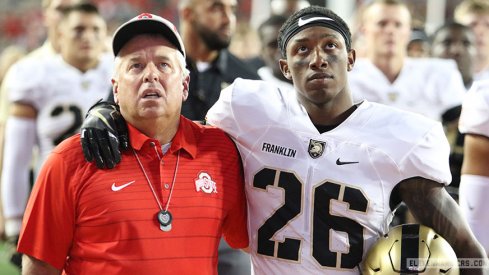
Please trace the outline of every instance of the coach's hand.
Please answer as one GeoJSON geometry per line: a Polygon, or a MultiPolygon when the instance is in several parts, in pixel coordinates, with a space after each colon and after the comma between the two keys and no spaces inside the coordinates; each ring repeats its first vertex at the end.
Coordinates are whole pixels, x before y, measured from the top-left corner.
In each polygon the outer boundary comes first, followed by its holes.
{"type": "Polygon", "coordinates": [[[95,161],[98,168],[112,168],[121,161],[121,150],[125,150],[129,148],[128,130],[124,119],[121,114],[117,105],[110,102],[99,101],[90,108],[81,127],[81,143],[85,159],[89,162],[95,161]]]}

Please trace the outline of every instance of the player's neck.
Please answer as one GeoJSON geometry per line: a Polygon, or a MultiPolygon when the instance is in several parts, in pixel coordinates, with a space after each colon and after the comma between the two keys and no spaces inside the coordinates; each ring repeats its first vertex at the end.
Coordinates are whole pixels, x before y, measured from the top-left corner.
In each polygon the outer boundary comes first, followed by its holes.
{"type": "Polygon", "coordinates": [[[405,60],[405,56],[393,55],[389,55],[391,56],[384,56],[371,59],[374,65],[385,75],[388,80],[392,83],[396,80],[402,69],[405,60]]]}
{"type": "Polygon", "coordinates": [[[72,59],[68,59],[64,57],[63,58],[66,63],[77,69],[83,73],[87,72],[87,71],[97,67],[99,63],[99,59],[98,58],[94,59],[78,60],[72,59]]]}
{"type": "Polygon", "coordinates": [[[352,112],[348,112],[354,104],[352,100],[351,95],[346,89],[340,93],[346,93],[342,96],[338,95],[335,100],[327,103],[321,104],[315,104],[309,101],[306,101],[302,103],[306,110],[313,124],[320,125],[338,125],[342,123],[352,112]]]}
{"type": "Polygon", "coordinates": [[[489,54],[480,54],[476,62],[475,71],[477,72],[481,72],[485,70],[489,70],[489,54]]]}

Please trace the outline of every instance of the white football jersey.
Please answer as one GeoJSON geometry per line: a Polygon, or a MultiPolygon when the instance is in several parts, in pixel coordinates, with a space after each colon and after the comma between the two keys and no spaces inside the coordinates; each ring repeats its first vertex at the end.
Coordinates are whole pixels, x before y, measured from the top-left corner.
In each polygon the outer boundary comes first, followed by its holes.
{"type": "Polygon", "coordinates": [[[474,80],[476,81],[489,80],[489,68],[485,69],[479,72],[474,75],[474,80]]]}
{"type": "Polygon", "coordinates": [[[207,114],[207,121],[227,132],[235,141],[240,152],[244,168],[249,215],[248,225],[251,254],[255,274],[359,274],[358,267],[369,248],[381,234],[386,233],[392,217],[390,198],[393,188],[402,180],[414,177],[422,177],[446,184],[452,181],[448,164],[449,146],[440,123],[421,116],[382,105],[365,101],[346,120],[333,130],[320,134],[313,124],[304,108],[298,103],[295,93],[281,91],[274,86],[263,81],[237,79],[232,85],[222,91],[220,98],[207,114]]]}
{"type": "MultiPolygon", "coordinates": [[[[13,78],[13,74],[10,73],[11,70],[8,70],[5,75],[1,82],[0,91],[0,124],[4,126],[9,115],[10,108],[9,107],[10,102],[8,96],[7,87],[9,86],[8,82],[16,80],[11,78],[13,78]]],[[[57,54],[49,41],[45,41],[41,47],[35,49],[31,52],[21,59],[22,60],[30,59],[35,61],[31,62],[37,62],[43,59],[51,58],[57,54]]]]}
{"type": "Polygon", "coordinates": [[[473,84],[466,97],[462,106],[462,111],[459,123],[459,129],[461,133],[468,133],[484,135],[484,136],[489,137],[489,80],[482,81],[477,81],[473,84]]]}
{"type": "Polygon", "coordinates": [[[85,115],[89,108],[100,99],[106,99],[111,89],[111,80],[113,68],[113,56],[106,54],[101,58],[97,67],[84,73],[68,64],[58,54],[52,58],[43,60],[27,59],[15,64],[12,68],[14,74],[8,88],[10,102],[20,102],[29,104],[35,107],[37,111],[36,125],[40,156],[37,166],[40,166],[51,150],[64,139],[78,132],[85,115]],[[34,67],[31,62],[36,62],[34,67]]]}
{"type": "Polygon", "coordinates": [[[443,113],[453,107],[461,105],[466,90],[460,73],[454,61],[445,59],[429,58],[407,58],[404,63],[401,72],[392,84],[381,71],[369,60],[364,58],[361,58],[356,60],[353,70],[349,74],[349,82],[353,97],[355,102],[359,102],[364,99],[424,115],[429,118],[441,121],[441,117],[443,113]]]}
{"type": "Polygon", "coordinates": [[[285,90],[292,91],[293,93],[294,89],[294,85],[290,83],[277,78],[273,74],[273,73],[272,69],[266,66],[263,66],[257,70],[257,72],[261,79],[275,85],[279,88],[285,90]]]}

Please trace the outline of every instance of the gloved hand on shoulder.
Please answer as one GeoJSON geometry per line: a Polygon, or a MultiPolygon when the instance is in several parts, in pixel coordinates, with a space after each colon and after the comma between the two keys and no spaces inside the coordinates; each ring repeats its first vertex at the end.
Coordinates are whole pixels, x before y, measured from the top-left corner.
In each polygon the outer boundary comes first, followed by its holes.
{"type": "Polygon", "coordinates": [[[115,103],[104,101],[99,101],[90,108],[81,127],[81,143],[85,159],[89,162],[95,161],[97,167],[102,169],[106,168],[110,169],[120,162],[121,158],[121,151],[129,149],[129,141],[127,125],[124,119],[120,113],[119,108],[115,103]]]}

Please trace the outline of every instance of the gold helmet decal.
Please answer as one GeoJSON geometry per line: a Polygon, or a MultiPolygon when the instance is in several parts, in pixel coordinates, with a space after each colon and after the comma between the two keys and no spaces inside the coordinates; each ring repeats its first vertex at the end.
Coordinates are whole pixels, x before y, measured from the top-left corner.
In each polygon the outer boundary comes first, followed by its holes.
{"type": "Polygon", "coordinates": [[[406,224],[397,226],[393,228],[373,245],[368,252],[362,266],[363,274],[374,274],[378,275],[397,274],[440,274],[459,275],[459,270],[458,261],[455,253],[452,248],[445,239],[444,239],[431,228],[417,224],[406,224]]]}

